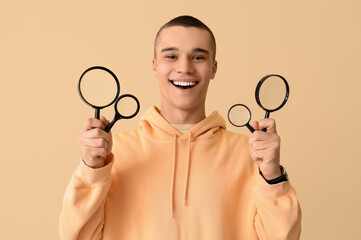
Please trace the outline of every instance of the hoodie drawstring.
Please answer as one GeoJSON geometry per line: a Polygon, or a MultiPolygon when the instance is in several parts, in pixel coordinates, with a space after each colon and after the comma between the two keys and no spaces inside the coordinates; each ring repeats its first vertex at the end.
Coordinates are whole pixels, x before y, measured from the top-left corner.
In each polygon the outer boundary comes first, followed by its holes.
{"type": "Polygon", "coordinates": [[[188,148],[187,161],[187,165],[186,180],[184,194],[184,206],[188,205],[187,204],[188,190],[189,179],[190,163],[190,158],[191,142],[191,132],[190,132],[188,140],[188,148]]]}
{"type": "Polygon", "coordinates": [[[174,134],[174,140],[173,157],[173,170],[171,184],[171,188],[170,195],[171,193],[170,200],[170,204],[171,218],[175,217],[174,216],[174,192],[175,176],[176,158],[176,146],[177,142],[176,138],[176,134],[174,134]]]}
{"type": "MultiPolygon", "coordinates": [[[[173,136],[174,143],[173,152],[173,162],[172,177],[171,181],[170,198],[170,206],[171,218],[174,218],[174,192],[175,178],[176,160],[176,156],[177,152],[176,151],[177,140],[177,136],[175,133],[173,136]]],[[[191,139],[192,135],[190,131],[190,133],[188,139],[188,145],[187,160],[186,165],[187,163],[186,172],[186,179],[184,193],[184,206],[186,206],[187,205],[188,191],[189,180],[190,164],[191,141],[191,139]]]]}

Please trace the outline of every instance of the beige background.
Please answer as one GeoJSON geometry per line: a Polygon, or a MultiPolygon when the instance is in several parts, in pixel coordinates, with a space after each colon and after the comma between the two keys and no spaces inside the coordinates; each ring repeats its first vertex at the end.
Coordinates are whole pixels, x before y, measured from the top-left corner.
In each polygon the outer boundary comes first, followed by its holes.
{"type": "MultiPolygon", "coordinates": [[[[270,73],[279,73],[289,80],[291,89],[290,100],[282,110],[270,115],[277,120],[279,133],[282,138],[282,164],[287,168],[293,185],[296,189],[303,212],[303,226],[302,239],[361,239],[360,136],[360,105],[361,4],[358,0],[299,1],[273,0],[257,1],[222,1],[218,0],[196,1],[71,1],[30,1],[0,0],[0,52],[1,110],[0,239],[58,239],[58,220],[64,190],[79,159],[75,138],[85,119],[93,115],[93,110],[82,102],[77,94],[76,87],[79,76],[87,68],[94,65],[103,65],[113,70],[122,81],[123,91],[135,94],[140,100],[142,113],[152,104],[159,104],[157,83],[151,70],[154,37],[158,28],[173,17],[183,14],[191,14],[201,19],[212,29],[217,39],[219,70],[215,80],[210,85],[207,106],[207,114],[216,108],[225,118],[229,107],[236,103],[246,103],[252,111],[254,120],[262,118],[264,114],[254,101],[254,90],[259,78],[270,73]]],[[[114,131],[128,130],[136,127],[140,114],[134,120],[124,120],[116,125],[114,131]]],[[[236,129],[226,122],[230,130],[249,135],[248,129],[236,129]]],[[[113,111],[102,111],[108,118],[112,117],[113,111]]]]}

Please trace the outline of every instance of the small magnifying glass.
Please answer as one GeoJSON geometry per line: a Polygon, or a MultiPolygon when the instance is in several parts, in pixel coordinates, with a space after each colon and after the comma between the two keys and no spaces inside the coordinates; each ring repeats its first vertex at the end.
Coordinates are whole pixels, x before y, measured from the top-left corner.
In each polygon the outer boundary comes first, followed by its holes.
{"type": "Polygon", "coordinates": [[[241,127],[246,126],[252,133],[255,131],[251,125],[249,123],[251,119],[251,112],[248,107],[243,104],[235,104],[229,109],[228,114],[228,119],[231,124],[237,127],[241,127]]]}
{"type": "Polygon", "coordinates": [[[128,119],[132,118],[138,114],[140,108],[140,104],[137,98],[134,96],[130,94],[124,94],[119,97],[114,106],[115,114],[113,119],[109,125],[104,129],[105,132],[109,132],[110,130],[117,121],[121,119],[128,119]]]}
{"type": "Polygon", "coordinates": [[[80,77],[78,85],[78,91],[80,96],[84,102],[95,109],[95,118],[99,119],[100,110],[114,104],[115,115],[111,123],[103,131],[109,132],[110,130],[117,121],[121,119],[128,119],[132,118],[138,114],[140,108],[140,104],[137,98],[130,94],[124,94],[119,96],[120,92],[120,86],[119,81],[114,73],[110,70],[101,66],[95,66],[86,70],[80,77]]]}
{"type": "Polygon", "coordinates": [[[100,110],[109,106],[117,100],[120,93],[120,85],[118,80],[115,74],[110,70],[104,67],[100,66],[91,67],[84,71],[79,80],[78,85],[78,92],[82,100],[87,104],[95,109],[95,118],[99,120],[100,110]]]}

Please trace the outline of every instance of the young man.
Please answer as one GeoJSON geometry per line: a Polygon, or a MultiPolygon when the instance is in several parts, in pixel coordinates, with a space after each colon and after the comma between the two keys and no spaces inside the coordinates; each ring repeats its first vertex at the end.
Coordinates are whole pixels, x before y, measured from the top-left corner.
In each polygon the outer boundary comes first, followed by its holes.
{"type": "Polygon", "coordinates": [[[87,120],[77,140],[81,152],[82,160],[75,172],[65,194],[63,209],[60,220],[61,239],[188,239],[195,240],[246,239],[299,239],[301,212],[295,193],[279,163],[280,139],[273,119],[265,119],[254,123],[253,127],[257,130],[249,137],[226,131],[224,119],[215,111],[206,118],[205,111],[206,94],[210,80],[214,78],[217,70],[217,62],[215,61],[216,45],[213,35],[209,28],[197,19],[189,16],[181,16],[170,21],[160,29],[155,40],[153,70],[159,85],[161,96],[160,110],[153,106],[142,116],[138,129],[129,132],[116,134],[113,138],[102,130],[109,122],[104,118],[87,120]],[[259,131],[267,127],[267,132],[259,131]]]}

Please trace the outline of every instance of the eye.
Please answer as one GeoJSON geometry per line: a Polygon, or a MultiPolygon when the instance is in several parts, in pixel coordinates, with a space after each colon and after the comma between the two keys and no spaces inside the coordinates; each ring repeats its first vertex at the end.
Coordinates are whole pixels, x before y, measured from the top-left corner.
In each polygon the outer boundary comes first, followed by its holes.
{"type": "Polygon", "coordinates": [[[174,55],[166,55],[165,58],[170,59],[175,59],[177,57],[174,55]]]}
{"type": "Polygon", "coordinates": [[[194,56],[193,59],[198,61],[201,60],[206,59],[202,56],[194,56]]]}

